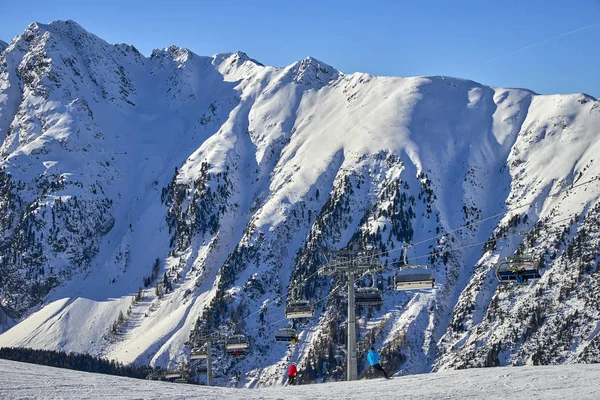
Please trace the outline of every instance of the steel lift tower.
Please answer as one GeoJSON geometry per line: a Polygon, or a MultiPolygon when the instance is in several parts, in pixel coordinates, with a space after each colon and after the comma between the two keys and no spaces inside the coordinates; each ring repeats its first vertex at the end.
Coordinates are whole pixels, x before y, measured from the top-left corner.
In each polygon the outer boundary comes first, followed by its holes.
{"type": "Polygon", "coordinates": [[[213,342],[221,342],[226,343],[228,337],[224,334],[212,332],[203,332],[199,337],[200,344],[206,347],[206,354],[207,376],[207,386],[212,386],[212,359],[211,354],[213,342]]]}
{"type": "Polygon", "coordinates": [[[379,272],[386,268],[378,263],[379,250],[340,250],[326,252],[325,256],[327,263],[318,271],[319,275],[332,275],[337,273],[341,273],[347,275],[348,301],[348,315],[347,330],[348,334],[347,361],[347,381],[357,380],[356,326],[355,299],[354,283],[356,274],[374,273],[379,272]]]}

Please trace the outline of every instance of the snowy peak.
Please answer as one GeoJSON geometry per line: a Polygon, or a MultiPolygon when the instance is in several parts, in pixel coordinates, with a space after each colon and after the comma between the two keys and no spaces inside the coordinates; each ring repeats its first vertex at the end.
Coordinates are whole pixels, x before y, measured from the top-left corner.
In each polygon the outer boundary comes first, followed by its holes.
{"type": "Polygon", "coordinates": [[[78,97],[86,93],[92,92],[95,99],[101,98],[108,99],[108,93],[114,92],[113,88],[118,89],[119,96],[110,97],[112,102],[120,106],[134,105],[136,89],[130,78],[131,71],[144,66],[145,59],[133,46],[119,45],[111,45],[87,31],[73,21],[56,21],[47,25],[36,23],[31,24],[22,35],[15,38],[13,45],[5,52],[12,54],[10,60],[24,78],[24,83],[32,95],[48,98],[52,96],[57,99],[78,97]]]}
{"type": "Polygon", "coordinates": [[[309,56],[302,60],[295,63],[288,67],[292,73],[294,82],[309,86],[315,85],[317,87],[321,87],[338,78],[340,74],[336,69],[325,63],[309,56]]]}
{"type": "Polygon", "coordinates": [[[5,41],[0,40],[0,54],[8,47],[8,43],[4,42],[5,41]]]}
{"type": "Polygon", "coordinates": [[[244,79],[250,77],[256,69],[264,67],[261,63],[247,56],[245,52],[237,51],[233,53],[221,53],[214,55],[212,63],[223,76],[228,80],[235,80],[244,79]]]}
{"type": "MultiPolygon", "coordinates": [[[[16,38],[18,40],[20,39],[29,44],[44,37],[46,43],[53,46],[57,46],[61,41],[65,45],[69,45],[74,46],[81,50],[86,49],[92,52],[96,51],[98,46],[110,46],[108,43],[87,31],[74,21],[68,20],[63,21],[54,21],[49,24],[43,24],[36,22],[29,25],[23,33],[16,38]],[[49,42],[48,38],[52,38],[49,42]]],[[[65,50],[63,47],[59,50],[65,50]]]]}
{"type": "Polygon", "coordinates": [[[261,66],[265,66],[257,61],[251,58],[245,53],[241,51],[237,51],[232,53],[220,53],[216,54],[212,57],[215,65],[220,65],[224,63],[229,64],[237,64],[238,66],[246,62],[250,62],[256,65],[261,66]]]}
{"type": "Polygon", "coordinates": [[[192,58],[193,54],[190,50],[173,45],[163,49],[154,49],[151,55],[151,59],[167,59],[176,63],[180,67],[191,58],[192,58]]]}
{"type": "Polygon", "coordinates": [[[58,20],[49,23],[48,25],[44,25],[37,23],[34,25],[42,26],[46,27],[54,33],[60,34],[73,39],[76,39],[82,36],[93,37],[94,39],[104,41],[86,30],[73,20],[58,20]]]}

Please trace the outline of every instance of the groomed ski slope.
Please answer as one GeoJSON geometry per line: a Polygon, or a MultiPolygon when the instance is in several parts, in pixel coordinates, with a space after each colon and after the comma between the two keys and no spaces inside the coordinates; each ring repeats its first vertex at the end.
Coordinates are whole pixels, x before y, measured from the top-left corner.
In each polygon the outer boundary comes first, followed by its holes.
{"type": "Polygon", "coordinates": [[[285,387],[276,387],[253,389],[240,389],[211,387],[134,379],[41,366],[4,360],[0,360],[0,399],[30,398],[43,399],[176,399],[265,399],[402,399],[519,399],[598,399],[600,387],[600,365],[595,364],[589,365],[584,364],[537,367],[503,367],[454,371],[398,377],[390,381],[379,379],[285,387]]]}

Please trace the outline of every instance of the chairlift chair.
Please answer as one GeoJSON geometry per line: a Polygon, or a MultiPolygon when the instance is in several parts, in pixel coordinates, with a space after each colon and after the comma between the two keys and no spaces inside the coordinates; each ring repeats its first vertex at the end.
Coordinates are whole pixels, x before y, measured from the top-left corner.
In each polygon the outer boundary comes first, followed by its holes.
{"type": "Polygon", "coordinates": [[[236,356],[240,355],[244,355],[247,351],[249,347],[249,343],[247,337],[241,333],[237,335],[233,335],[228,338],[225,346],[227,354],[236,356]]]}
{"type": "Polygon", "coordinates": [[[285,310],[285,318],[291,319],[300,318],[308,318],[314,316],[315,308],[313,304],[306,300],[297,300],[289,303],[285,310]]]}
{"type": "Polygon", "coordinates": [[[296,343],[298,340],[298,334],[294,329],[290,328],[281,328],[283,329],[278,329],[275,334],[275,342],[296,343]]]}
{"type": "Polygon", "coordinates": [[[355,292],[355,304],[363,306],[374,306],[383,304],[383,299],[382,294],[380,290],[374,286],[375,282],[374,276],[372,279],[373,287],[367,287],[357,288],[355,292]]]}
{"type": "Polygon", "coordinates": [[[400,291],[406,290],[427,289],[431,289],[435,287],[435,277],[433,272],[425,265],[409,265],[407,261],[406,249],[404,255],[404,262],[405,266],[394,275],[394,289],[400,291]]]}
{"type": "Polygon", "coordinates": [[[181,376],[183,375],[179,372],[173,371],[169,371],[164,374],[164,377],[167,379],[175,379],[183,377],[181,376]]]}
{"type": "Polygon", "coordinates": [[[520,283],[524,283],[529,280],[540,279],[541,275],[539,271],[539,262],[529,257],[514,256],[516,257],[507,257],[504,261],[499,263],[496,269],[496,277],[500,283],[505,283],[513,281],[520,283]]]}
{"type": "Polygon", "coordinates": [[[400,291],[404,290],[427,289],[431,289],[435,287],[435,277],[432,271],[423,265],[418,265],[413,268],[402,270],[396,273],[394,279],[394,285],[395,289],[400,291]]]}
{"type": "Polygon", "coordinates": [[[190,352],[190,360],[205,359],[207,358],[207,354],[205,349],[203,348],[195,348],[197,349],[192,349],[190,352]]]}

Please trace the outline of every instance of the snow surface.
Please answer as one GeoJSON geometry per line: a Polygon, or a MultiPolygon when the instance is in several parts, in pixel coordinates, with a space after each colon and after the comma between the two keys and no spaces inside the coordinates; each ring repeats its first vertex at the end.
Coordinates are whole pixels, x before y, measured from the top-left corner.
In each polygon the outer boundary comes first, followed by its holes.
{"type": "Polygon", "coordinates": [[[397,377],[389,381],[378,379],[271,388],[244,389],[223,388],[150,381],[68,370],[4,360],[0,360],[0,397],[4,399],[30,398],[43,399],[104,399],[108,398],[123,399],[172,399],[185,398],[218,399],[328,399],[443,399],[447,400],[482,399],[597,399],[600,388],[600,365],[579,365],[536,367],[502,367],[444,372],[397,377]]]}
{"type": "MultiPolygon", "coordinates": [[[[290,357],[303,363],[319,342],[330,340],[329,323],[341,313],[330,303],[318,308],[318,315],[300,327],[302,344],[293,348],[271,342],[274,331],[289,324],[281,318],[293,272],[306,272],[300,255],[310,258],[308,243],[331,250],[345,247],[356,233],[384,231],[382,244],[393,250],[384,261],[398,263],[402,241],[388,235],[392,226],[387,210],[392,202],[385,185],[401,182],[399,191],[416,199],[410,223],[415,232],[410,257],[433,268],[437,285],[434,290],[403,293],[385,290],[383,307],[359,311],[360,336],[371,334],[378,348],[400,350],[407,359],[397,370],[405,374],[480,365],[488,361],[505,365],[533,364],[532,353],[548,347],[537,339],[551,339],[570,328],[556,325],[564,316],[589,308],[576,340],[567,341],[544,362],[574,362],[597,338],[598,325],[593,303],[575,297],[597,293],[586,288],[598,256],[579,274],[576,263],[563,257],[567,243],[553,241],[565,226],[573,231],[564,238],[572,241],[582,221],[550,227],[534,241],[536,254],[545,256],[545,278],[525,288],[498,288],[492,268],[500,258],[513,254],[524,239],[518,235],[546,217],[557,221],[576,214],[593,221],[600,194],[598,183],[565,192],[572,183],[600,177],[599,152],[600,102],[582,94],[541,96],[527,90],[495,88],[467,80],[436,76],[405,78],[343,73],[311,56],[282,68],[264,66],[240,52],[204,57],[175,46],[153,52],[149,59],[127,45],[110,45],[69,20],[32,25],[6,47],[0,63],[0,165],[25,187],[20,192],[29,216],[36,215],[33,237],[42,242],[45,270],[17,270],[43,282],[54,273],[62,283],[34,306],[20,306],[18,294],[7,294],[1,306],[16,308],[23,316],[17,325],[0,335],[0,346],[16,346],[82,352],[130,363],[135,362],[176,368],[187,359],[191,331],[216,295],[226,261],[241,248],[256,250],[256,257],[240,261],[233,281],[227,288],[231,308],[245,304],[245,330],[257,351],[243,360],[218,359],[222,371],[235,369],[246,386],[277,384],[290,357]],[[213,193],[217,188],[216,176],[230,170],[231,192],[223,201],[217,233],[195,232],[185,249],[175,251],[160,190],[169,186],[178,167],[175,183],[184,187],[184,207],[203,198],[193,186],[202,175],[202,163],[208,162],[213,193]],[[159,300],[152,286],[144,291],[142,301],[133,305],[132,299],[157,257],[161,263],[160,276],[173,270],[181,276],[171,293],[159,300]],[[448,237],[453,252],[447,265],[427,259],[439,234],[492,214],[500,217],[448,237]],[[81,205],[72,221],[59,220],[56,227],[69,251],[57,251],[49,242],[56,204],[76,197],[81,205]],[[464,247],[487,240],[518,212],[529,217],[492,251],[482,253],[482,246],[464,247]],[[535,305],[545,305],[536,311],[546,332],[530,338],[529,348],[521,343],[535,305]],[[81,253],[84,241],[97,252],[88,264],[73,262],[69,255],[81,253]],[[116,337],[106,337],[110,326],[131,305],[126,325],[116,337]],[[326,206],[338,200],[349,208],[328,220],[326,206]],[[111,227],[105,235],[78,234],[98,222],[111,227]],[[40,190],[39,182],[64,183],[58,189],[40,190]],[[103,199],[113,202],[106,212],[97,211],[103,199]],[[422,188],[428,184],[434,196],[429,201],[422,188]],[[512,290],[530,301],[513,301],[512,290]],[[255,313],[266,304],[263,323],[255,313]],[[490,313],[490,304],[499,304],[500,312],[490,313]],[[499,357],[489,343],[503,347],[499,357]],[[563,301],[568,291],[573,301],[563,301]]],[[[335,285],[329,278],[318,278],[314,298],[324,300],[335,285]]],[[[344,362],[343,349],[333,342],[337,364],[320,368],[324,374],[338,373],[344,362]]],[[[214,381],[226,385],[235,384],[221,371],[214,381]]],[[[384,282],[394,274],[392,266],[381,275],[384,282]]],[[[587,241],[597,248],[597,231],[587,241]]]]}

